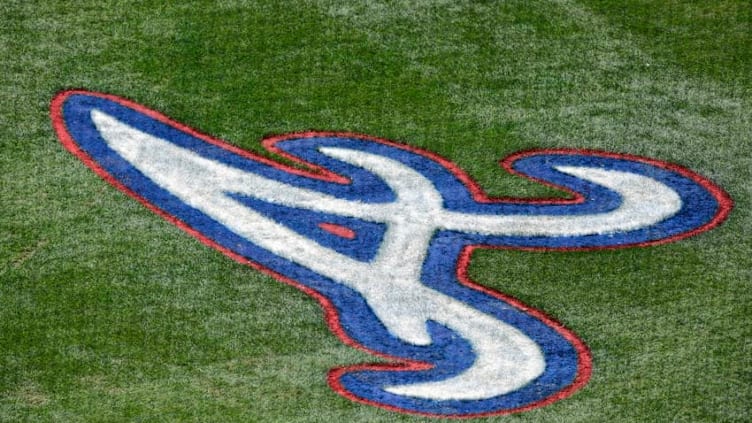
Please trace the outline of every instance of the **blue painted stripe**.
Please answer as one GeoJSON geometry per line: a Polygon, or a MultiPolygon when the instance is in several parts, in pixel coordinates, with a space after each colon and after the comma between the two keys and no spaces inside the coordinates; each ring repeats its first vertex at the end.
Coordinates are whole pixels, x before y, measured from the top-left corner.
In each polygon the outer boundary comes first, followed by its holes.
{"type": "MultiPolygon", "coordinates": [[[[286,140],[276,144],[283,151],[347,177],[353,183],[341,184],[295,175],[270,165],[252,160],[207,142],[114,101],[77,93],[64,102],[63,117],[69,132],[78,145],[115,179],[152,204],[176,217],[221,246],[317,291],[329,299],[336,309],[347,335],[369,349],[393,356],[432,363],[436,367],[427,371],[360,371],[347,374],[340,380],[351,393],[370,401],[412,411],[433,414],[472,414],[514,409],[536,403],[557,393],[573,383],[578,371],[578,356],[573,345],[556,330],[534,316],[491,296],[459,284],[456,273],[459,253],[468,245],[480,244],[505,247],[574,248],[607,247],[648,242],[673,237],[700,227],[714,218],[720,206],[712,193],[693,180],[671,170],[632,160],[583,154],[540,154],[524,157],[513,164],[517,172],[567,188],[584,196],[586,200],[580,204],[478,203],[460,179],[440,163],[420,154],[383,143],[348,137],[329,136],[286,140]],[[443,196],[448,209],[470,213],[526,215],[577,215],[607,212],[618,207],[621,200],[618,194],[605,188],[557,171],[555,166],[584,166],[623,171],[649,176],[674,189],[682,198],[682,208],[676,215],[648,228],[621,233],[570,237],[496,237],[441,231],[432,238],[421,279],[426,285],[462,301],[519,329],[541,346],[547,363],[544,373],[529,385],[507,395],[480,401],[434,401],[407,398],[385,392],[382,387],[445,378],[459,373],[470,366],[474,359],[472,348],[454,332],[436,323],[428,324],[434,344],[423,347],[407,344],[390,335],[358,293],[264,249],[235,234],[205,214],[189,206],[150,180],[107,146],[89,116],[92,109],[97,109],[137,129],[191,150],[204,157],[281,182],[347,199],[373,203],[394,202],[394,194],[384,182],[370,172],[323,155],[317,149],[328,146],[354,149],[391,158],[418,170],[434,183],[443,196]]],[[[381,242],[385,226],[327,214],[287,208],[236,195],[236,199],[330,248],[364,261],[373,259],[381,242]],[[362,236],[357,241],[345,240],[327,233],[315,225],[321,222],[329,222],[349,227],[362,236]]]]}

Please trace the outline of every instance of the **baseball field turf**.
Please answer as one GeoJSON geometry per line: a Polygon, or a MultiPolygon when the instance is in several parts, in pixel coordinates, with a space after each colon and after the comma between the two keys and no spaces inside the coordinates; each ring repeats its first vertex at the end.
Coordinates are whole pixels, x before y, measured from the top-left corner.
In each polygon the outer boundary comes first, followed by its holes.
{"type": "MultiPolygon", "coordinates": [[[[388,422],[435,421],[443,403],[449,416],[460,417],[464,409],[480,421],[547,422],[744,422],[752,419],[752,5],[748,0],[410,1],[48,1],[0,1],[0,422],[388,422]],[[76,152],[75,120],[62,106],[74,93],[95,93],[165,123],[250,152],[287,169],[301,169],[290,156],[268,151],[260,141],[293,133],[357,134],[398,143],[397,154],[415,154],[469,176],[488,197],[572,200],[572,192],[510,173],[498,161],[521,151],[598,152],[689,174],[718,200],[708,223],[683,235],[652,233],[616,249],[600,234],[603,248],[539,248],[523,243],[513,248],[477,249],[460,258],[463,278],[488,288],[488,296],[477,289],[468,299],[511,299],[512,308],[527,310],[577,348],[577,378],[525,405],[474,409],[469,399],[440,403],[434,411],[370,400],[346,392],[329,372],[365,363],[396,363],[393,353],[376,354],[345,322],[338,326],[320,290],[298,289],[297,279],[254,257],[248,258],[176,221],[115,181],[121,176],[85,159],[95,154],[76,152]]],[[[319,228],[341,238],[356,237],[346,226],[330,223],[319,228]]]]}

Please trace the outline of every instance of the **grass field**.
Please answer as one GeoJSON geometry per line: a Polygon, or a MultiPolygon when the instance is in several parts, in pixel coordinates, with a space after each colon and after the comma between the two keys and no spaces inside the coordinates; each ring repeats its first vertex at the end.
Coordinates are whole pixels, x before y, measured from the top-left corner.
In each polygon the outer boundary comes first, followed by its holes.
{"type": "Polygon", "coordinates": [[[525,197],[555,196],[564,194],[504,173],[496,161],[516,151],[535,148],[588,148],[645,156],[686,166],[722,186],[736,203],[728,221],[710,232],[664,246],[588,252],[477,251],[469,270],[473,279],[545,311],[579,335],[593,351],[592,381],[571,397],[534,411],[484,420],[525,422],[614,421],[740,422],[752,419],[752,102],[752,7],[747,0],[691,1],[420,1],[162,2],[26,1],[4,0],[0,8],[0,422],[176,421],[261,422],[429,421],[352,402],[333,393],[325,381],[330,367],[372,361],[373,357],[343,345],[327,328],[318,304],[307,295],[209,249],[103,181],[60,145],[48,116],[52,97],[63,89],[81,88],[124,96],[242,148],[266,155],[258,141],[265,135],[310,130],[352,131],[397,140],[438,153],[468,172],[489,194],[525,197]]]}

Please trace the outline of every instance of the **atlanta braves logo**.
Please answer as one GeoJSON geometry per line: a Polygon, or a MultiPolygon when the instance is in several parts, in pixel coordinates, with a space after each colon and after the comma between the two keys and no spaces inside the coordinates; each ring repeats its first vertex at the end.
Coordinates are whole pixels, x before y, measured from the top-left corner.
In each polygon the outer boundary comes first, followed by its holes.
{"type": "Polygon", "coordinates": [[[322,304],[330,328],[343,342],[388,360],[389,364],[370,364],[332,369],[328,381],[335,391],[352,400],[404,412],[438,416],[461,417],[500,414],[526,410],[562,399],[586,384],[591,372],[591,357],[584,343],[559,323],[515,299],[471,282],[465,274],[475,247],[535,250],[576,250],[645,246],[677,240],[712,228],[724,220],[733,205],[728,195],[712,182],[680,166],[641,157],[592,151],[570,150],[529,151],[506,158],[502,163],[508,171],[569,192],[572,199],[538,200],[489,199],[463,171],[436,155],[397,143],[361,135],[311,132],[265,139],[266,148],[304,166],[290,167],[252,154],[199,133],[139,104],[107,94],[70,90],[57,96],[52,103],[52,122],[63,144],[104,179],[205,243],[311,295],[322,304]]]}

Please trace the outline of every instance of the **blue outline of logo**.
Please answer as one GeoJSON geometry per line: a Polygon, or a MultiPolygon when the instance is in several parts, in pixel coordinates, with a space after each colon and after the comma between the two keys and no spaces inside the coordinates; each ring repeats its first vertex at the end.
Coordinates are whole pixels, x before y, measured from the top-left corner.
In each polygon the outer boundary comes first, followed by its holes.
{"type": "MultiPolygon", "coordinates": [[[[328,379],[334,390],[347,398],[392,410],[432,416],[467,417],[505,414],[537,408],[568,396],[586,384],[591,374],[591,357],[586,345],[560,323],[515,299],[472,282],[465,272],[475,248],[539,250],[588,250],[651,245],[670,242],[711,229],[725,219],[733,206],[730,198],[721,188],[690,170],[672,164],[630,155],[580,150],[540,150],[515,154],[501,162],[509,172],[570,192],[572,199],[529,200],[488,198],[470,178],[450,162],[431,153],[383,139],[348,133],[309,132],[269,138],[263,142],[271,151],[302,164],[306,169],[291,167],[257,156],[195,131],[145,107],[116,96],[86,91],[65,91],[52,101],[52,121],[63,144],[101,177],[195,237],[236,260],[263,271],[310,294],[322,304],[331,330],[349,345],[390,360],[387,364],[369,364],[332,369],[328,379]],[[253,244],[153,182],[108,146],[91,118],[91,110],[98,110],[132,127],[226,165],[287,184],[345,199],[377,204],[395,200],[393,190],[372,173],[320,153],[320,147],[339,147],[383,156],[419,171],[441,191],[446,209],[466,213],[513,215],[580,215],[610,212],[622,204],[618,193],[557,170],[556,166],[585,166],[645,175],[670,187],[682,198],[681,211],[657,224],[633,231],[582,236],[494,236],[438,230],[431,241],[420,278],[426,286],[459,300],[524,332],[539,345],[546,359],[546,370],[530,384],[502,396],[474,401],[412,398],[387,392],[382,387],[436,380],[460,373],[473,363],[475,356],[471,346],[446,327],[429,320],[428,327],[433,343],[428,346],[410,345],[390,334],[358,292],[253,244]]],[[[237,201],[332,249],[361,261],[373,259],[385,230],[383,225],[335,215],[285,207],[237,195],[237,201]],[[330,233],[315,221],[344,227],[364,236],[350,239],[330,233]]]]}

